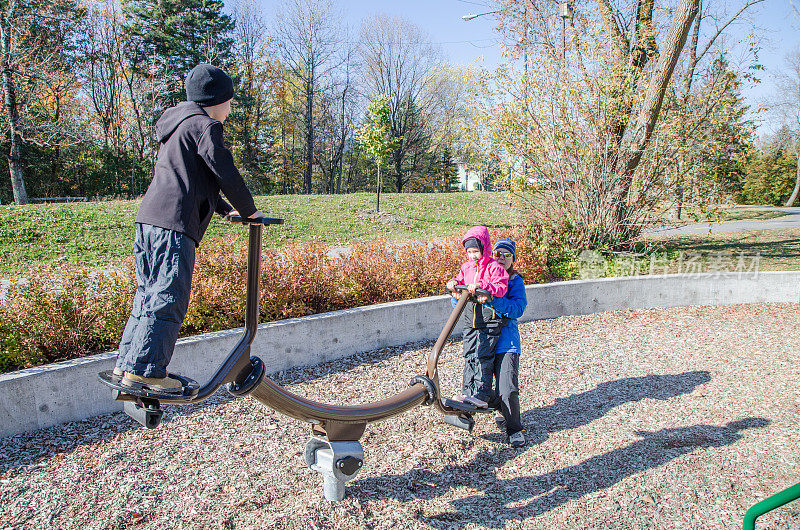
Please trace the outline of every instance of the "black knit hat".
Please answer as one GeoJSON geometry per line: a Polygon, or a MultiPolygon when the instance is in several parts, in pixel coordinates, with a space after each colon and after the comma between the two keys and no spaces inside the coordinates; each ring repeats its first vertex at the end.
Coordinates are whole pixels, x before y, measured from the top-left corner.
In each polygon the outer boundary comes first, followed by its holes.
{"type": "Polygon", "coordinates": [[[188,74],[185,81],[185,87],[188,101],[193,101],[204,107],[217,105],[233,98],[234,94],[233,81],[224,71],[219,68],[209,64],[201,63],[194,67],[188,74]]]}

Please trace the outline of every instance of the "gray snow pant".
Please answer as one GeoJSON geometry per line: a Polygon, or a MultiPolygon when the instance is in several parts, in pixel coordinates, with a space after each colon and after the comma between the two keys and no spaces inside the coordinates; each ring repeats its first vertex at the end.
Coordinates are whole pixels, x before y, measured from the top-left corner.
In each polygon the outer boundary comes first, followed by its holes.
{"type": "Polygon", "coordinates": [[[123,333],[119,347],[119,353],[116,366],[124,371],[147,377],[163,378],[167,375],[167,366],[170,362],[181,325],[188,308],[195,255],[195,241],[183,233],[150,225],[137,223],[134,245],[137,286],[131,314],[123,333]]]}
{"type": "Polygon", "coordinates": [[[491,327],[489,328],[464,328],[462,344],[465,363],[462,381],[462,391],[464,395],[473,396],[490,403],[496,398],[493,388],[494,364],[495,350],[502,327],[491,327]]]}
{"type": "Polygon", "coordinates": [[[501,413],[506,423],[506,431],[509,436],[524,429],[521,422],[519,395],[519,382],[518,378],[520,353],[516,352],[508,352],[495,354],[493,374],[496,380],[497,396],[490,406],[501,413]]]}

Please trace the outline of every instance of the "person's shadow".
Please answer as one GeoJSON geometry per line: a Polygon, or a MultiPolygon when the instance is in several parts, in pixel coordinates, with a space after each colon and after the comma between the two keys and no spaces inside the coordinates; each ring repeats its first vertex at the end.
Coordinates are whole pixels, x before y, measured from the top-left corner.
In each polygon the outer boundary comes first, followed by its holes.
{"type": "MultiPolygon", "coordinates": [[[[500,479],[490,476],[482,476],[479,483],[471,482],[472,487],[483,489],[481,493],[458,499],[452,502],[453,510],[427,517],[421,513],[416,514],[418,521],[434,527],[462,528],[478,522],[483,526],[494,528],[503,527],[508,520],[522,520],[539,515],[570,501],[609,487],[629,476],[660,466],[699,447],[719,447],[732,444],[742,438],[740,431],[749,428],[762,428],[770,423],[764,418],[746,418],[721,426],[700,424],[688,427],[663,429],[656,432],[636,432],[642,439],[627,446],[588,459],[578,464],[537,476],[500,479]]],[[[401,501],[417,498],[434,498],[453,484],[466,483],[459,475],[469,475],[479,469],[490,470],[500,465],[494,456],[483,451],[471,462],[462,466],[447,466],[438,474],[425,470],[412,470],[402,476],[367,479],[351,486],[351,493],[360,498],[360,489],[372,489],[370,482],[396,481],[405,486],[403,495],[393,495],[401,501]]],[[[363,497],[373,499],[377,496],[371,493],[363,497]]],[[[383,492],[399,489],[395,488],[381,488],[383,492]]],[[[385,493],[377,498],[394,497],[385,493]]]]}
{"type": "MultiPolygon", "coordinates": [[[[535,476],[499,479],[494,471],[520,454],[518,450],[504,449],[496,453],[482,452],[465,464],[445,466],[439,474],[423,469],[413,469],[401,475],[377,477],[354,481],[348,485],[350,494],[363,501],[379,499],[394,498],[402,502],[418,498],[431,499],[445,494],[452,485],[468,485],[483,492],[452,501],[453,510],[426,517],[421,511],[416,515],[419,521],[434,527],[460,528],[477,523],[494,528],[503,526],[508,519],[522,520],[551,510],[566,502],[611,486],[627,477],[664,464],[699,447],[719,447],[734,443],[743,436],[738,432],[747,428],[760,428],[769,424],[769,420],[762,418],[746,418],[720,426],[703,424],[680,428],[668,428],[654,432],[636,431],[642,439],[627,446],[588,459],[576,465],[535,476]]],[[[697,386],[710,380],[709,372],[700,371],[669,375],[653,375],[606,382],[589,391],[557,400],[553,405],[530,411],[523,415],[527,433],[534,433],[538,442],[545,440],[548,433],[584,425],[600,417],[615,406],[645,398],[664,399],[690,392],[697,386]]]]}
{"type": "MultiPolygon", "coordinates": [[[[665,400],[683,394],[691,393],[697,387],[710,381],[711,377],[709,371],[693,371],[677,374],[654,375],[626,378],[605,382],[592,389],[582,393],[556,399],[553,404],[528,411],[521,415],[528,443],[543,443],[550,433],[573,428],[590,423],[603,416],[612,409],[625,403],[636,402],[646,398],[665,400]]],[[[497,433],[482,436],[496,442],[504,441],[504,435],[497,433]]]]}

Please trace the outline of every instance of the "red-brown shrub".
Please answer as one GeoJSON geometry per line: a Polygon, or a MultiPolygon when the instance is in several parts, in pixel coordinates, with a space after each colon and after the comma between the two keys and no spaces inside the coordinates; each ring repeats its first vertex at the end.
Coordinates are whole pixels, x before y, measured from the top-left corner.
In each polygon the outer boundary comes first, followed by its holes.
{"type": "Polygon", "coordinates": [[[246,288],[247,246],[234,236],[228,236],[210,240],[198,248],[193,276],[190,303],[182,328],[182,334],[200,333],[241,326],[246,303],[246,288]]]}
{"type": "Polygon", "coordinates": [[[435,243],[429,245],[422,242],[405,243],[398,246],[387,246],[383,240],[354,243],[349,254],[339,259],[337,263],[341,287],[346,297],[355,305],[364,305],[418,297],[441,293],[444,284],[441,280],[458,263],[455,253],[446,249],[446,245],[435,243]]]}
{"type": "Polygon", "coordinates": [[[347,305],[336,283],[337,276],[334,265],[334,260],[328,256],[328,246],[324,242],[316,241],[305,243],[292,242],[287,243],[277,250],[271,249],[265,255],[265,259],[262,263],[261,313],[263,318],[270,320],[303,316],[342,308],[347,305]]]}
{"type": "Polygon", "coordinates": [[[57,266],[38,267],[28,278],[13,280],[6,294],[6,302],[0,306],[1,319],[15,337],[15,347],[24,360],[15,364],[23,366],[32,359],[40,358],[46,362],[52,362],[79,357],[92,353],[113,349],[118,344],[119,338],[129,315],[135,286],[131,267],[119,270],[95,272],[85,268],[65,268],[57,266]]]}
{"type": "MultiPolygon", "coordinates": [[[[260,290],[260,319],[266,321],[296,317],[350,307],[441,294],[448,279],[455,276],[466,256],[459,236],[436,242],[416,242],[389,245],[383,240],[355,242],[347,256],[329,257],[326,243],[315,241],[305,243],[289,242],[278,249],[265,249],[262,256],[260,290]]],[[[43,268],[27,280],[13,282],[0,308],[1,370],[29,365],[37,358],[51,362],[116,348],[130,310],[135,286],[132,267],[127,265],[110,272],[94,273],[86,269],[67,269],[54,266],[43,268]]],[[[247,245],[233,235],[205,242],[198,250],[193,278],[191,300],[181,333],[185,335],[232,328],[243,325],[246,300],[247,245]]],[[[491,231],[492,242],[503,236],[513,238],[517,246],[516,268],[528,284],[550,280],[547,249],[519,230],[506,229],[491,231]]]]}
{"type": "Polygon", "coordinates": [[[548,266],[549,249],[539,241],[531,239],[527,233],[519,229],[490,230],[492,244],[501,238],[510,238],[516,243],[516,256],[513,268],[524,278],[526,284],[532,284],[553,281],[548,266]]]}

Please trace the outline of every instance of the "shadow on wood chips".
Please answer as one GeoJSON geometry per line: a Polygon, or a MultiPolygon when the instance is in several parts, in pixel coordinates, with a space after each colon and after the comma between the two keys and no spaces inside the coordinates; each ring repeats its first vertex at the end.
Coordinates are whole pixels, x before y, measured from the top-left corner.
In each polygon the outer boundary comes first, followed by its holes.
{"type": "MultiPolygon", "coordinates": [[[[501,479],[492,471],[518,456],[519,451],[510,449],[494,454],[483,451],[467,464],[445,466],[439,473],[417,468],[401,475],[377,477],[354,481],[350,485],[350,493],[361,500],[395,498],[401,502],[416,499],[431,499],[446,493],[447,489],[434,487],[436,483],[465,484],[464,478],[477,471],[493,475],[478,483],[469,480],[469,486],[483,491],[452,501],[453,510],[428,517],[418,514],[417,521],[433,526],[443,525],[449,528],[462,528],[475,523],[468,514],[481,514],[480,524],[493,528],[503,527],[508,520],[524,520],[554,509],[567,502],[609,487],[626,478],[657,467],[701,447],[719,447],[732,444],[741,438],[740,430],[766,427],[770,423],[768,419],[751,417],[718,425],[699,424],[686,427],[662,429],[654,432],[636,431],[642,439],[624,447],[589,458],[578,464],[536,476],[501,479]]],[[[529,445],[543,443],[550,433],[586,425],[599,418],[615,407],[644,399],[666,400],[679,395],[691,393],[696,387],[710,381],[710,373],[706,371],[693,371],[684,373],[626,378],[603,383],[589,391],[557,399],[554,404],[527,411],[522,416],[529,445]]],[[[484,438],[499,442],[500,434],[484,435],[484,438]]]]}

